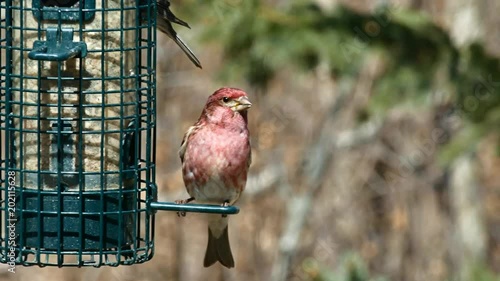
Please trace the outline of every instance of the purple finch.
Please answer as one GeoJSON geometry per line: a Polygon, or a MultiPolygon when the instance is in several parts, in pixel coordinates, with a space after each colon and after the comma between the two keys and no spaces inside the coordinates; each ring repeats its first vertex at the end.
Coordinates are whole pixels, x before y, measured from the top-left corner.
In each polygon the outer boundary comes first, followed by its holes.
{"type": "MultiPolygon", "coordinates": [[[[198,121],[188,129],[183,139],[179,153],[182,164],[183,179],[187,190],[191,198],[183,200],[183,204],[195,199],[198,203],[213,204],[219,204],[225,206],[234,204],[238,199],[245,188],[248,170],[251,162],[251,151],[249,139],[249,132],[247,126],[247,110],[252,106],[246,93],[240,89],[232,88],[221,88],[209,97],[198,121]]],[[[204,260],[204,267],[210,266],[218,261],[223,265],[229,268],[234,267],[234,261],[231,251],[228,236],[228,216],[210,214],[208,218],[208,243],[204,260]]]]}

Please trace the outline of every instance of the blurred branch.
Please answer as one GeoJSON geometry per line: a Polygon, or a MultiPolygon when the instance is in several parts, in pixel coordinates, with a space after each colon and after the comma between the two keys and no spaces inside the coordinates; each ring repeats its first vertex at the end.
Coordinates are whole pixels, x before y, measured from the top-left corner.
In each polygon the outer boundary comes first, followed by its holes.
{"type": "MultiPolygon", "coordinates": [[[[372,140],[378,133],[383,123],[381,119],[376,119],[361,125],[355,129],[342,131],[337,134],[336,138],[333,138],[331,145],[334,149],[350,149],[366,143],[372,140]]],[[[248,178],[247,185],[249,188],[245,191],[245,198],[253,196],[257,196],[262,193],[265,192],[283,180],[286,176],[286,167],[280,162],[267,165],[265,168],[261,169],[261,172],[248,178]]]]}
{"type": "Polygon", "coordinates": [[[462,156],[456,160],[452,168],[450,188],[450,197],[452,208],[456,221],[456,235],[455,246],[452,251],[458,251],[453,255],[456,268],[460,275],[460,280],[470,280],[472,269],[479,264],[484,261],[485,257],[487,241],[487,236],[482,218],[482,208],[479,192],[479,184],[476,177],[473,162],[474,158],[468,155],[462,156]]]}
{"type": "Polygon", "coordinates": [[[367,143],[373,140],[378,134],[383,124],[382,120],[377,118],[373,120],[365,123],[361,125],[356,129],[343,131],[337,134],[334,144],[336,149],[351,149],[356,147],[367,143]]]}
{"type": "MultiPolygon", "coordinates": [[[[306,149],[302,157],[303,161],[296,179],[301,185],[304,191],[298,194],[292,193],[287,202],[287,214],[285,228],[280,240],[279,253],[272,272],[273,280],[286,280],[290,269],[291,260],[295,253],[298,245],[301,232],[304,227],[306,218],[311,207],[313,198],[321,186],[332,162],[335,151],[339,149],[350,149],[368,142],[374,139],[382,127],[383,121],[375,116],[369,121],[353,129],[338,131],[343,126],[352,127],[359,112],[366,107],[373,85],[373,81],[378,77],[378,70],[372,65],[379,65],[380,59],[378,55],[366,57],[365,63],[368,67],[354,81],[349,78],[339,79],[338,84],[339,97],[332,104],[330,109],[326,113],[316,132],[315,142],[306,149]]],[[[328,83],[322,83],[317,91],[325,93],[332,90],[328,83]]]]}
{"type": "Polygon", "coordinates": [[[281,281],[285,281],[289,271],[291,260],[295,253],[297,248],[300,235],[305,224],[305,219],[310,209],[312,198],[321,185],[322,180],[329,165],[333,157],[335,138],[333,131],[335,120],[341,111],[346,102],[348,93],[352,90],[352,82],[339,85],[342,89],[341,94],[332,105],[330,110],[326,113],[323,120],[316,133],[317,137],[312,139],[318,140],[306,148],[302,157],[302,164],[296,178],[302,183],[301,186],[306,187],[305,191],[299,194],[290,192],[290,196],[287,201],[287,213],[285,221],[285,226],[279,242],[278,256],[273,265],[272,272],[272,280],[281,281]],[[343,88],[340,86],[347,86],[343,88]]]}
{"type": "Polygon", "coordinates": [[[286,174],[285,166],[281,163],[275,163],[268,165],[262,169],[260,173],[249,177],[247,183],[248,188],[245,190],[245,194],[244,198],[252,196],[256,196],[268,190],[282,180],[286,174]]]}
{"type": "Polygon", "coordinates": [[[368,142],[374,139],[382,127],[382,122],[377,119],[362,125],[356,129],[344,131],[336,134],[332,133],[331,126],[335,120],[336,113],[343,103],[343,98],[334,105],[334,110],[330,111],[329,117],[324,123],[320,130],[320,136],[316,144],[306,151],[303,157],[305,160],[298,178],[306,178],[305,186],[308,188],[303,193],[296,195],[290,197],[288,201],[285,228],[280,240],[278,257],[273,267],[272,280],[286,280],[292,258],[296,251],[299,241],[300,235],[305,224],[305,220],[312,204],[313,197],[322,184],[325,175],[332,160],[335,149],[349,149],[368,142]]]}

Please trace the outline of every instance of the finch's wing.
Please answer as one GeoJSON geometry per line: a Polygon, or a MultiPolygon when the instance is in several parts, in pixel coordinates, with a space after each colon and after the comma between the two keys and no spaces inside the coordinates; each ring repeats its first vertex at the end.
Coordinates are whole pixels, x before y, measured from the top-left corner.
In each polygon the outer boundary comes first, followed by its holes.
{"type": "Polygon", "coordinates": [[[247,168],[249,168],[252,162],[252,158],[251,145],[250,140],[248,140],[248,144],[250,149],[249,150],[247,161],[247,168]]]}
{"type": "Polygon", "coordinates": [[[183,138],[179,151],[179,156],[181,160],[181,162],[184,162],[184,155],[186,151],[188,141],[190,136],[196,132],[199,128],[199,125],[196,125],[192,126],[188,129],[183,138]]]}

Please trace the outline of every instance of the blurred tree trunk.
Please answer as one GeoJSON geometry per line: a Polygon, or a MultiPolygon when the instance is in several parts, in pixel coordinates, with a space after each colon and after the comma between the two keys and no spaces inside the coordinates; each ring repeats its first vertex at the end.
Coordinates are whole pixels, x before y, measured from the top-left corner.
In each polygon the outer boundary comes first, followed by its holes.
{"type": "Polygon", "coordinates": [[[452,240],[452,255],[455,271],[459,274],[460,280],[470,280],[471,278],[473,269],[479,265],[485,264],[485,259],[487,255],[486,247],[487,243],[487,236],[485,231],[483,206],[479,192],[480,189],[476,174],[477,174],[474,163],[477,161],[472,157],[465,155],[456,160],[452,168],[450,187],[450,197],[452,205],[452,211],[455,222],[452,240]]]}

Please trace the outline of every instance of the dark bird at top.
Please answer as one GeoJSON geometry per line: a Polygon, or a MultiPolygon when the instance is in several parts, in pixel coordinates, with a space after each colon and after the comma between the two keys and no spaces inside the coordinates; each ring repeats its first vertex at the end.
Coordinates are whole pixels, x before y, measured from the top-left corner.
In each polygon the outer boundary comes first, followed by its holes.
{"type": "Polygon", "coordinates": [[[202,68],[201,63],[193,52],[182,39],[178,36],[176,31],[173,29],[172,22],[189,28],[191,27],[186,22],[181,20],[174,15],[170,9],[170,0],[158,0],[157,3],[157,26],[160,31],[164,33],[169,37],[177,44],[193,63],[196,67],[202,68]]]}

